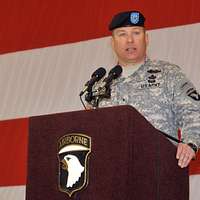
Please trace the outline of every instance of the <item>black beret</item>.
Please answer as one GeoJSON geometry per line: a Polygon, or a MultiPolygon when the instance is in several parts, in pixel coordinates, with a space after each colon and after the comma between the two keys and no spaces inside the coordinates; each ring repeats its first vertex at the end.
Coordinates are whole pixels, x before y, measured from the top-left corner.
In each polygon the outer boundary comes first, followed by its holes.
{"type": "Polygon", "coordinates": [[[145,18],[142,13],[141,13],[138,11],[127,11],[125,12],[121,12],[115,15],[114,16],[109,26],[109,30],[111,31],[116,28],[128,26],[139,26],[144,27],[145,18]]]}

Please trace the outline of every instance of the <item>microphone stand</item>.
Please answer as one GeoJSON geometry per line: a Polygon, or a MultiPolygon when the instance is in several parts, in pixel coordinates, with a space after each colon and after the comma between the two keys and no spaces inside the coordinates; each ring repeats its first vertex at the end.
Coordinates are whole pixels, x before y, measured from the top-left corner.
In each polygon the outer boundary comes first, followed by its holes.
{"type": "Polygon", "coordinates": [[[105,98],[109,98],[111,97],[111,93],[110,84],[108,84],[102,88],[99,88],[99,90],[92,92],[92,98],[93,100],[92,105],[93,107],[97,108],[99,107],[99,103],[101,99],[105,98]]]}

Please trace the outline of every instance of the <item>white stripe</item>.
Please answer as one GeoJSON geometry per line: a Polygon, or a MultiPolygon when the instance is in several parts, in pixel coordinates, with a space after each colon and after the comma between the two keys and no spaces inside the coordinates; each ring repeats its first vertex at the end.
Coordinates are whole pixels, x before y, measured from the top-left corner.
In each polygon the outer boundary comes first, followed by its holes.
{"type": "Polygon", "coordinates": [[[23,186],[15,186],[11,187],[0,187],[0,199],[3,200],[25,200],[25,188],[27,187],[23,186]]]}
{"type": "MultiPolygon", "coordinates": [[[[7,54],[0,56],[0,115],[0,119],[5,119],[16,118],[60,112],[82,109],[78,95],[84,84],[90,77],[93,71],[99,67],[104,66],[111,69],[116,62],[110,46],[110,37],[104,38],[64,45],[7,54]]],[[[170,28],[161,29],[150,31],[150,46],[149,48],[151,56],[161,59],[168,60],[181,66],[188,76],[200,90],[199,68],[200,66],[200,59],[199,55],[200,49],[200,23],[196,24],[170,28]]]]}
{"type": "Polygon", "coordinates": [[[200,198],[200,175],[191,175],[190,178],[190,198],[188,199],[193,200],[199,200],[200,198]]]}

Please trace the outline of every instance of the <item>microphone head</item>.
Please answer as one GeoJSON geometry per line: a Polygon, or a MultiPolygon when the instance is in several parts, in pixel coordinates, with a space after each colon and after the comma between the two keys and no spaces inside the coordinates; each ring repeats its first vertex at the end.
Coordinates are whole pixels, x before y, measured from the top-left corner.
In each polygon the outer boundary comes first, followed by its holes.
{"type": "Polygon", "coordinates": [[[117,65],[111,69],[109,73],[109,75],[112,75],[113,77],[113,79],[115,79],[119,77],[121,75],[122,71],[122,67],[119,65],[117,65]]]}
{"type": "Polygon", "coordinates": [[[99,68],[94,72],[93,73],[91,76],[91,77],[96,79],[96,81],[98,81],[106,74],[106,70],[102,67],[99,68]]]}

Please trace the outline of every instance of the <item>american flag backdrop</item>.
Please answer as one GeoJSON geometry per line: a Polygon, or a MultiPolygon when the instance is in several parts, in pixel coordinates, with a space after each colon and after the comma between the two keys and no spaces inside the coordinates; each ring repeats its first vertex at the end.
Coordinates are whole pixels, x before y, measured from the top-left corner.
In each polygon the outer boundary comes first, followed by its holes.
{"type": "MultiPolygon", "coordinates": [[[[113,14],[126,10],[139,10],[146,16],[146,26],[149,34],[150,42],[148,49],[149,57],[170,61],[180,66],[197,88],[200,91],[200,19],[200,0],[170,0],[166,1],[150,0],[79,0],[72,1],[66,0],[2,0],[0,10],[0,114],[0,200],[25,200],[25,194],[27,170],[28,121],[28,117],[46,114],[64,112],[83,109],[78,96],[84,84],[89,78],[92,72],[100,66],[109,69],[115,65],[117,61],[110,46],[110,34],[107,28],[113,14]]],[[[190,164],[190,200],[200,200],[200,156],[190,164]]]]}

